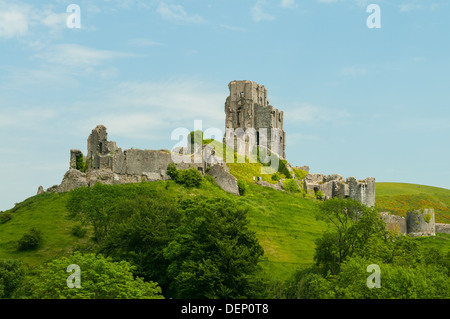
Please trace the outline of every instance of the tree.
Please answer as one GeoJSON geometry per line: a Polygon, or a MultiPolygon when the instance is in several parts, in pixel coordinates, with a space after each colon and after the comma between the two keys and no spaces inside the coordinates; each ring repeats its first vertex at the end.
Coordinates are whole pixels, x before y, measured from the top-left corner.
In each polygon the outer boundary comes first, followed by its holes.
{"type": "Polygon", "coordinates": [[[0,261],[0,299],[5,299],[14,298],[17,290],[21,287],[23,281],[26,274],[26,266],[21,261],[15,260],[9,260],[5,261],[0,261]]]}
{"type": "Polygon", "coordinates": [[[346,199],[333,198],[322,203],[316,218],[324,221],[328,223],[330,228],[316,243],[317,246],[315,256],[316,263],[322,270],[326,274],[329,270],[334,276],[340,272],[341,264],[346,258],[351,257],[354,253],[363,251],[371,238],[375,236],[385,236],[386,231],[384,222],[378,216],[378,214],[374,208],[370,208],[354,200],[346,199]]]}
{"type": "Polygon", "coordinates": [[[55,259],[39,269],[36,274],[27,276],[24,291],[24,298],[37,299],[162,299],[161,290],[155,282],[145,282],[139,277],[134,278],[133,273],[134,267],[125,261],[117,262],[113,262],[110,258],[106,258],[101,255],[90,254],[82,255],[79,251],[70,256],[55,259]],[[67,281],[70,275],[67,271],[67,267],[73,264],[80,266],[81,288],[68,288],[67,281]]]}
{"type": "Polygon", "coordinates": [[[254,297],[257,293],[257,283],[254,276],[259,269],[258,262],[263,253],[263,249],[259,244],[255,234],[248,229],[248,222],[246,218],[247,209],[237,206],[233,201],[221,198],[217,199],[207,199],[198,198],[183,200],[180,204],[183,214],[180,227],[176,230],[174,238],[164,251],[164,255],[170,262],[168,273],[173,280],[170,286],[170,294],[177,298],[231,298],[254,297]]]}

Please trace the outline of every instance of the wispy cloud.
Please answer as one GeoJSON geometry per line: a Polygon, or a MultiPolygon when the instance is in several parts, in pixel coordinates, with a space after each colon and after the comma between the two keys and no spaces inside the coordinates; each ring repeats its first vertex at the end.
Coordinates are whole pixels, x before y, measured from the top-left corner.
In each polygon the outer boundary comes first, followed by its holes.
{"type": "Polygon", "coordinates": [[[90,48],[89,47],[75,44],[59,44],[57,45],[53,45],[36,54],[35,57],[42,59],[48,63],[62,65],[70,67],[81,67],[96,66],[106,61],[118,58],[133,57],[137,55],[129,53],[120,52],[105,50],[101,50],[90,48]]]}
{"type": "Polygon", "coordinates": [[[295,4],[295,0],[282,0],[280,6],[283,8],[293,8],[297,7],[296,2],[295,4]]]}
{"type": "Polygon", "coordinates": [[[422,5],[414,3],[409,3],[407,4],[403,4],[399,5],[400,11],[402,12],[406,12],[422,8],[422,5]]]}
{"type": "Polygon", "coordinates": [[[266,21],[274,20],[275,18],[273,15],[269,14],[264,11],[264,6],[266,5],[266,1],[264,0],[260,0],[255,3],[255,5],[251,7],[251,16],[252,18],[255,22],[266,21]]]}
{"type": "Polygon", "coordinates": [[[164,45],[160,42],[159,42],[144,38],[137,38],[129,40],[129,44],[139,47],[148,47],[160,46],[164,45]]]}
{"type": "Polygon", "coordinates": [[[332,122],[342,124],[347,124],[351,116],[346,110],[340,109],[332,109],[308,103],[296,103],[292,109],[293,110],[289,110],[289,116],[286,120],[289,122],[300,123],[305,123],[311,125],[315,125],[319,123],[327,123],[332,122]]]}
{"type": "Polygon", "coordinates": [[[30,6],[26,5],[8,4],[4,2],[0,2],[0,38],[6,38],[8,39],[17,36],[21,36],[25,35],[28,31],[29,27],[29,17],[30,6]]]}
{"type": "Polygon", "coordinates": [[[85,131],[90,129],[101,122],[119,135],[132,138],[136,137],[154,140],[171,137],[167,132],[179,127],[187,127],[192,126],[195,119],[201,120],[209,127],[216,127],[221,128],[223,124],[223,105],[225,98],[222,92],[208,84],[194,79],[175,79],[161,82],[124,82],[115,87],[102,92],[100,101],[84,101],[77,104],[77,108],[87,109],[96,104],[97,114],[91,112],[92,118],[85,119],[80,124],[85,131]]]}
{"type": "Polygon", "coordinates": [[[345,66],[347,67],[343,67],[340,72],[342,76],[359,76],[364,75],[368,73],[368,71],[366,68],[355,66],[345,66]]]}
{"type": "Polygon", "coordinates": [[[157,13],[164,19],[170,21],[178,22],[191,23],[197,24],[200,23],[204,23],[205,21],[203,17],[197,14],[193,15],[189,15],[185,10],[182,5],[178,5],[172,4],[169,5],[162,1],[157,8],[157,13]]]}

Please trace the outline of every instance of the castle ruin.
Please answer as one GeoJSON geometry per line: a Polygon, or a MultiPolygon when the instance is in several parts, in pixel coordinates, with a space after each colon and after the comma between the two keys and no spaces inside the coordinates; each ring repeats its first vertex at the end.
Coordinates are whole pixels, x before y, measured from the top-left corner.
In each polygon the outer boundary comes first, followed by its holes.
{"type": "Polygon", "coordinates": [[[278,155],[279,158],[285,159],[285,145],[286,135],[283,129],[283,112],[270,105],[267,96],[267,89],[263,86],[251,81],[233,81],[228,84],[230,93],[225,102],[225,124],[226,132],[224,138],[224,144],[231,145],[235,145],[234,149],[241,154],[248,154],[253,151],[253,146],[261,146],[266,147],[278,155]]]}
{"type": "MultiPolygon", "coordinates": [[[[97,183],[110,184],[120,184],[168,180],[167,169],[170,163],[175,163],[179,169],[188,169],[193,167],[204,175],[211,175],[223,190],[239,196],[239,191],[236,178],[232,175],[222,158],[216,157],[214,148],[207,145],[194,145],[193,150],[186,152],[189,147],[171,150],[151,150],[129,149],[123,151],[113,141],[109,141],[106,126],[98,125],[90,134],[87,141],[87,153],[85,157],[81,150],[71,149],[69,169],[65,174],[61,184],[50,187],[45,192],[66,192],[78,187],[93,186],[97,183]],[[174,161],[175,157],[181,160],[174,161]]],[[[285,147],[286,135],[283,129],[283,112],[270,105],[267,96],[267,88],[252,81],[231,81],[229,85],[230,94],[225,100],[225,122],[226,132],[223,140],[228,146],[233,145],[236,152],[248,155],[254,146],[265,147],[281,159],[285,159],[285,147]]],[[[351,198],[371,207],[375,207],[375,178],[371,177],[361,180],[351,177],[346,179],[341,175],[309,174],[309,166],[297,167],[308,172],[305,178],[297,181],[300,187],[313,196],[323,192],[322,200],[333,198],[351,198]]],[[[432,236],[437,232],[450,233],[450,224],[435,224],[433,209],[432,210],[409,212],[406,218],[392,215],[388,213],[380,213],[380,217],[385,221],[388,228],[409,236],[432,236]]],[[[257,184],[283,191],[283,183],[273,184],[259,180],[257,184]]],[[[287,161],[286,166],[291,175],[287,178],[296,179],[293,169],[287,161]]],[[[40,186],[37,194],[42,194],[45,190],[40,186]]]]}

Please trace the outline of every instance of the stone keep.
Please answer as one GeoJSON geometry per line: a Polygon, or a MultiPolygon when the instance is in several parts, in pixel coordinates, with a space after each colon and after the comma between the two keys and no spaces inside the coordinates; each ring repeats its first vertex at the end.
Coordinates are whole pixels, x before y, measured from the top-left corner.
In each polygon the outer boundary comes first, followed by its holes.
{"type": "Polygon", "coordinates": [[[227,98],[225,104],[225,110],[226,118],[225,122],[226,132],[223,142],[230,146],[229,141],[234,138],[234,149],[241,153],[248,153],[248,145],[253,145],[249,143],[246,144],[247,149],[237,149],[237,138],[243,139],[246,142],[251,142],[245,138],[253,138],[253,144],[265,146],[278,155],[280,158],[285,159],[285,140],[286,136],[283,127],[283,112],[270,105],[267,96],[267,89],[263,86],[251,81],[231,81],[229,85],[230,94],[227,98]],[[243,136],[239,133],[234,135],[237,129],[241,129],[247,133],[255,132],[253,137],[243,136]]]}

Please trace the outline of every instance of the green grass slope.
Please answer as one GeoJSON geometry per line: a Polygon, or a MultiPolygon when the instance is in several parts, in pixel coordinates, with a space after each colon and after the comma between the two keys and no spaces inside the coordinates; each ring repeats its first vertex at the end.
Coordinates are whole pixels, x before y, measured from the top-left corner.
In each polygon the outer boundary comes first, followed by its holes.
{"type": "Polygon", "coordinates": [[[55,257],[69,252],[74,247],[85,242],[85,240],[80,239],[70,233],[75,222],[67,219],[65,206],[68,196],[67,192],[61,194],[44,194],[32,197],[18,204],[10,211],[12,214],[12,219],[0,225],[0,259],[16,259],[21,260],[31,265],[37,265],[50,260],[55,257]],[[32,227],[36,227],[43,232],[43,240],[42,244],[38,249],[29,251],[17,251],[17,240],[32,227]]]}
{"type": "MultiPolygon", "coordinates": [[[[225,192],[211,182],[205,181],[200,188],[187,188],[173,183],[166,189],[168,182],[162,182],[142,183],[143,187],[151,187],[163,192],[169,201],[195,196],[220,197],[228,197],[250,208],[248,216],[250,227],[256,234],[265,251],[261,264],[267,277],[279,279],[285,279],[301,265],[313,262],[314,248],[314,240],[321,236],[326,227],[324,223],[316,221],[314,215],[319,203],[313,199],[305,199],[300,196],[274,190],[270,188],[250,184],[245,196],[235,196],[225,192]]],[[[32,197],[17,205],[13,210],[12,219],[0,225],[0,260],[4,260],[9,258],[22,260],[32,265],[40,264],[64,253],[69,253],[79,245],[88,244],[87,239],[80,239],[71,234],[71,229],[75,223],[67,218],[66,203],[69,197],[67,193],[61,194],[44,194],[32,197]],[[21,252],[17,251],[16,242],[30,227],[36,227],[42,231],[44,239],[43,243],[37,250],[21,252]]],[[[125,185],[118,185],[115,187],[128,187],[125,185]]]]}
{"type": "MultiPolygon", "coordinates": [[[[218,197],[232,198],[240,204],[250,208],[248,216],[250,227],[256,234],[265,251],[261,264],[266,277],[278,280],[286,279],[302,265],[313,263],[315,240],[323,234],[327,226],[315,219],[315,213],[318,208],[318,201],[310,198],[305,199],[301,195],[278,191],[249,182],[246,195],[239,197],[225,192],[209,181],[205,181],[200,188],[188,188],[172,183],[162,182],[143,183],[141,187],[150,187],[162,192],[169,201],[195,196],[218,197]]],[[[0,225],[0,260],[11,259],[19,259],[31,265],[38,265],[60,255],[70,253],[73,249],[90,243],[87,238],[80,239],[70,233],[75,222],[67,218],[66,203],[69,197],[67,193],[62,194],[44,194],[32,197],[19,204],[12,211],[12,219],[0,225]],[[38,227],[43,233],[43,243],[37,250],[18,252],[16,244],[17,240],[32,227],[38,227]]],[[[405,210],[404,205],[415,206],[422,203],[436,209],[437,221],[448,221],[450,203],[448,190],[418,185],[386,183],[377,183],[377,208],[400,214],[405,210]],[[426,199],[425,203],[420,201],[426,199]]],[[[439,234],[434,238],[419,238],[425,245],[445,251],[450,249],[450,235],[439,234]]],[[[242,168],[241,174],[251,173],[248,168],[242,168]]],[[[127,185],[119,185],[115,187],[127,187],[127,185]]]]}
{"type": "Polygon", "coordinates": [[[376,183],[376,206],[379,211],[388,211],[395,215],[406,216],[407,212],[415,209],[426,208],[433,208],[435,212],[435,219],[437,223],[450,223],[450,190],[436,187],[412,184],[400,183],[376,183]]]}

